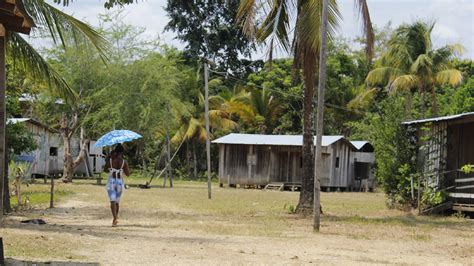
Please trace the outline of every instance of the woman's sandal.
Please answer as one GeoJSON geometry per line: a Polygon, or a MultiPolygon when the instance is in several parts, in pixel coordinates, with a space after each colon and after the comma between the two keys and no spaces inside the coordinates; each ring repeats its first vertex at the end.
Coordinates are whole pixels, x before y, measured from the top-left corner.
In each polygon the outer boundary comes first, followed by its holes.
{"type": "Polygon", "coordinates": [[[114,220],[112,224],[112,227],[117,227],[118,221],[116,220],[114,220]]]}

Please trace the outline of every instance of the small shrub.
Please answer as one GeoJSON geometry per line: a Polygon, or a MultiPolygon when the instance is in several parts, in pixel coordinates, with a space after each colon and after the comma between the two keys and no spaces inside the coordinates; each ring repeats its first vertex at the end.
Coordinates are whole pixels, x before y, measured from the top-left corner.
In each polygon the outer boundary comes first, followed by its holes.
{"type": "Polygon", "coordinates": [[[296,212],[296,207],[294,205],[290,204],[286,204],[285,203],[284,208],[287,212],[289,214],[295,214],[296,212]]]}
{"type": "Polygon", "coordinates": [[[460,211],[458,211],[454,213],[453,212],[452,217],[454,217],[458,219],[465,219],[466,217],[466,215],[460,211]]]}

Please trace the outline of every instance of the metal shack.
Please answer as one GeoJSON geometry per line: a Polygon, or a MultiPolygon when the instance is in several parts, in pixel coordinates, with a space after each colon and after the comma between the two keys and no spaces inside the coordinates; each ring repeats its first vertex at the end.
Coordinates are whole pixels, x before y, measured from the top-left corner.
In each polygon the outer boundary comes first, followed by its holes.
{"type": "Polygon", "coordinates": [[[474,173],[467,174],[460,170],[463,166],[470,164],[474,165],[474,112],[455,115],[405,122],[403,124],[413,129],[416,137],[419,149],[417,155],[419,161],[421,162],[425,185],[440,190],[449,192],[449,200],[445,206],[461,211],[474,211],[474,173]]]}
{"type": "MultiPolygon", "coordinates": [[[[302,135],[275,135],[241,134],[233,133],[212,141],[219,146],[219,184],[238,185],[250,185],[263,186],[270,183],[301,184],[302,168],[302,135]]],[[[352,170],[351,155],[356,149],[354,145],[342,136],[323,136],[322,140],[323,152],[323,163],[321,187],[328,189],[334,188],[351,189],[353,182],[352,170]]]]}
{"type": "MultiPolygon", "coordinates": [[[[32,177],[39,176],[59,175],[63,172],[64,160],[64,147],[63,142],[58,131],[30,118],[10,118],[7,123],[10,124],[23,123],[27,129],[33,136],[37,145],[36,149],[28,153],[24,153],[17,157],[16,160],[30,163],[30,167],[29,172],[32,177]]],[[[84,175],[88,176],[91,174],[87,170],[89,167],[92,173],[100,173],[105,162],[102,157],[102,148],[96,148],[92,145],[96,142],[90,141],[88,149],[88,166],[86,166],[86,162],[83,161],[75,170],[75,175],[80,176],[84,175]]],[[[80,151],[80,140],[77,138],[71,138],[71,154],[76,157],[80,151]]]]}

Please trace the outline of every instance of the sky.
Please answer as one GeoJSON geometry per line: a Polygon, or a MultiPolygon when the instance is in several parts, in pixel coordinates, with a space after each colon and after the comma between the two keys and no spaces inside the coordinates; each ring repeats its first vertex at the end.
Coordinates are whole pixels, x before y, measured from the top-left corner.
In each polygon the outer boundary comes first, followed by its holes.
{"type": "MultiPolygon", "coordinates": [[[[403,23],[409,23],[417,20],[432,21],[436,22],[432,37],[435,47],[439,47],[448,44],[458,43],[464,46],[465,52],[461,57],[474,59],[474,0],[367,0],[373,24],[379,27],[391,22],[393,28],[403,23]]],[[[145,36],[154,37],[159,35],[162,41],[181,49],[185,46],[177,40],[172,32],[162,32],[168,20],[166,13],[163,8],[166,4],[166,0],[139,0],[135,4],[124,7],[125,21],[126,23],[145,28],[145,36]]],[[[97,26],[99,21],[96,15],[107,12],[103,7],[103,0],[76,0],[66,8],[59,7],[64,11],[86,21],[92,25],[97,26]]],[[[354,7],[354,0],[338,0],[343,19],[340,24],[339,35],[351,39],[361,35],[361,25],[354,7]]]]}

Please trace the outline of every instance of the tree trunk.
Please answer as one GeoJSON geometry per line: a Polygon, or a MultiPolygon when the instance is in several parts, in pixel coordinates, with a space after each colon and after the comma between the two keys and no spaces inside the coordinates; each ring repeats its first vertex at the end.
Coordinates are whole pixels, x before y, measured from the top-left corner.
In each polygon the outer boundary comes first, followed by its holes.
{"type": "Polygon", "coordinates": [[[433,84],[431,88],[432,104],[432,117],[434,117],[438,116],[437,97],[436,99],[436,88],[433,84]]]}
{"type": "MultiPolygon", "coordinates": [[[[86,161],[87,157],[87,152],[88,144],[90,143],[90,139],[86,138],[86,134],[85,131],[83,127],[81,127],[80,140],[80,151],[77,157],[73,160],[72,167],[72,174],[74,173],[74,169],[75,169],[79,166],[82,161],[86,161]]],[[[89,175],[93,174],[91,170],[88,166],[87,161],[86,163],[86,167],[88,171],[88,175],[89,175]]]]}
{"type": "Polygon", "coordinates": [[[322,164],[322,142],[324,118],[325,87],[326,85],[326,68],[327,46],[328,13],[328,0],[323,0],[322,22],[321,31],[321,43],[319,72],[318,87],[317,121],[316,134],[316,153],[315,157],[316,163],[314,186],[314,205],[313,209],[314,213],[313,218],[313,231],[320,231],[320,216],[321,212],[320,197],[320,184],[322,164]]]}
{"type": "MultiPolygon", "coordinates": [[[[0,24],[0,169],[5,169],[5,160],[6,151],[5,147],[6,141],[5,142],[6,134],[6,112],[5,108],[6,78],[6,66],[5,62],[6,54],[6,39],[5,37],[6,31],[2,24],[0,24]]],[[[4,170],[0,170],[0,224],[3,220],[4,204],[4,190],[3,188],[8,181],[7,177],[4,170]]]]}
{"type": "Polygon", "coordinates": [[[71,147],[70,141],[71,143],[71,138],[67,136],[63,136],[64,154],[64,158],[63,175],[63,179],[67,181],[72,181],[72,178],[74,173],[73,162],[73,158],[71,154],[70,153],[71,147]]]}
{"type": "Polygon", "coordinates": [[[196,151],[196,146],[195,141],[191,142],[193,143],[193,172],[194,170],[193,178],[196,179],[197,179],[198,175],[198,168],[197,170],[198,165],[196,151]]]}
{"type": "Polygon", "coordinates": [[[8,145],[9,144],[5,143],[5,151],[6,149],[4,165],[5,165],[5,169],[4,176],[5,176],[4,189],[3,199],[4,205],[4,212],[7,213],[8,213],[12,211],[10,201],[9,181],[8,174],[9,174],[8,163],[9,159],[8,152],[8,145]]]}
{"type": "Polygon", "coordinates": [[[304,87],[303,118],[303,137],[302,164],[303,168],[301,189],[297,211],[299,213],[309,213],[312,211],[313,203],[314,173],[314,159],[313,154],[314,150],[312,129],[313,127],[313,108],[314,86],[314,72],[306,70],[304,72],[304,87]]]}
{"type": "Polygon", "coordinates": [[[50,208],[54,208],[54,178],[51,174],[50,179],[51,177],[50,184],[50,208]]]}

